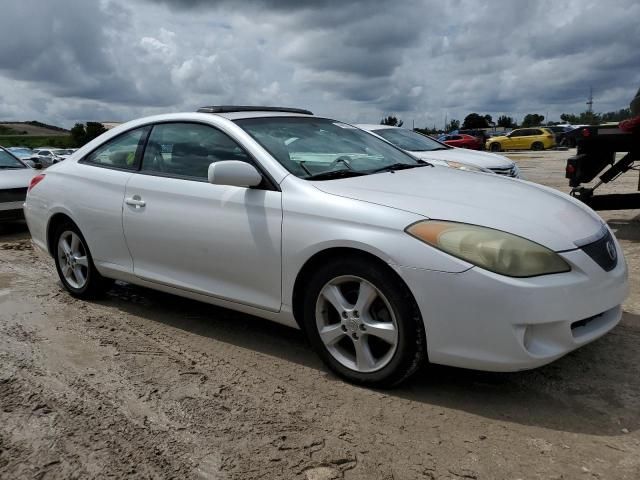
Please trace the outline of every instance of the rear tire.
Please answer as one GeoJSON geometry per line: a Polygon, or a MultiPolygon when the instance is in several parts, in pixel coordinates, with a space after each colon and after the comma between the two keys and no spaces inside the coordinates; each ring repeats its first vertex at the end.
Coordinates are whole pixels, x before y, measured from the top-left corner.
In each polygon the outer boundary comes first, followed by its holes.
{"type": "Polygon", "coordinates": [[[309,282],[304,296],[303,327],[313,348],[332,371],[351,382],[371,387],[392,387],[402,382],[415,372],[426,359],[426,337],[421,316],[415,300],[405,285],[383,268],[367,259],[351,257],[332,261],[320,267],[309,282]]]}
{"type": "Polygon", "coordinates": [[[493,152],[497,152],[501,151],[501,146],[499,143],[495,142],[496,143],[491,143],[489,147],[489,150],[493,152]]]}
{"type": "Polygon", "coordinates": [[[531,149],[535,151],[539,151],[544,150],[544,145],[540,142],[535,142],[531,145],[531,149]]]}
{"type": "Polygon", "coordinates": [[[57,227],[54,232],[53,254],[58,274],[63,286],[75,297],[83,299],[90,299],[99,297],[110,287],[113,281],[100,275],[94,264],[86,241],[77,226],[71,222],[65,222],[57,227]]]}

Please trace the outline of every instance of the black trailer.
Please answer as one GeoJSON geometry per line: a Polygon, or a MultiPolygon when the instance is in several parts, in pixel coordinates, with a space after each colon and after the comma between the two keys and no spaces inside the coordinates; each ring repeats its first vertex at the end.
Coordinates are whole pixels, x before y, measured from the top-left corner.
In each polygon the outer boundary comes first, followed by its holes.
{"type": "MultiPolygon", "coordinates": [[[[619,124],[583,127],[570,132],[577,145],[577,154],[567,160],[566,175],[572,188],[571,195],[586,203],[595,210],[615,210],[640,208],[640,193],[610,194],[596,195],[595,191],[603,184],[613,181],[628,170],[637,170],[633,163],[640,160],[640,116],[619,124]],[[599,175],[599,181],[592,187],[585,187],[580,184],[591,182],[599,175]],[[616,162],[616,155],[619,152],[627,153],[616,162]]],[[[637,190],[640,192],[640,177],[637,190]]]]}

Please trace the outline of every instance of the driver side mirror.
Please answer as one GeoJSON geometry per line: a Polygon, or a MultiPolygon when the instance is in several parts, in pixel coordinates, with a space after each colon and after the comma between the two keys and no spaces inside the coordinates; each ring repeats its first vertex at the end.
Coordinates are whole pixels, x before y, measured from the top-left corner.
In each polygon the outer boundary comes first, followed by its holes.
{"type": "Polygon", "coordinates": [[[259,185],[262,181],[262,176],[254,166],[246,162],[234,160],[228,160],[211,163],[208,168],[208,180],[210,184],[225,185],[243,187],[254,187],[259,185]]]}

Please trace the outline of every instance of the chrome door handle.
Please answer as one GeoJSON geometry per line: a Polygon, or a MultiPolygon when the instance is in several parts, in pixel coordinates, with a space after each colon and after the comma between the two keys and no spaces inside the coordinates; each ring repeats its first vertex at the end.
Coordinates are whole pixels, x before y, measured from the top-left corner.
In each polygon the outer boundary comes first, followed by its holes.
{"type": "Polygon", "coordinates": [[[137,194],[136,196],[125,198],[125,203],[132,206],[136,206],[134,207],[139,208],[146,206],[146,202],[141,199],[137,194]]]}

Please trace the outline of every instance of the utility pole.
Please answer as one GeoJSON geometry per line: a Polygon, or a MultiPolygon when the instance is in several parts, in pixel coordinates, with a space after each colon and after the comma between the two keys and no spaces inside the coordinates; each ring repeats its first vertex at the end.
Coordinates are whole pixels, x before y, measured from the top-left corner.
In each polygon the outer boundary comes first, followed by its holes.
{"type": "Polygon", "coordinates": [[[593,90],[591,86],[590,89],[589,99],[586,103],[587,107],[588,107],[587,111],[588,113],[592,113],[593,101],[593,90]]]}

